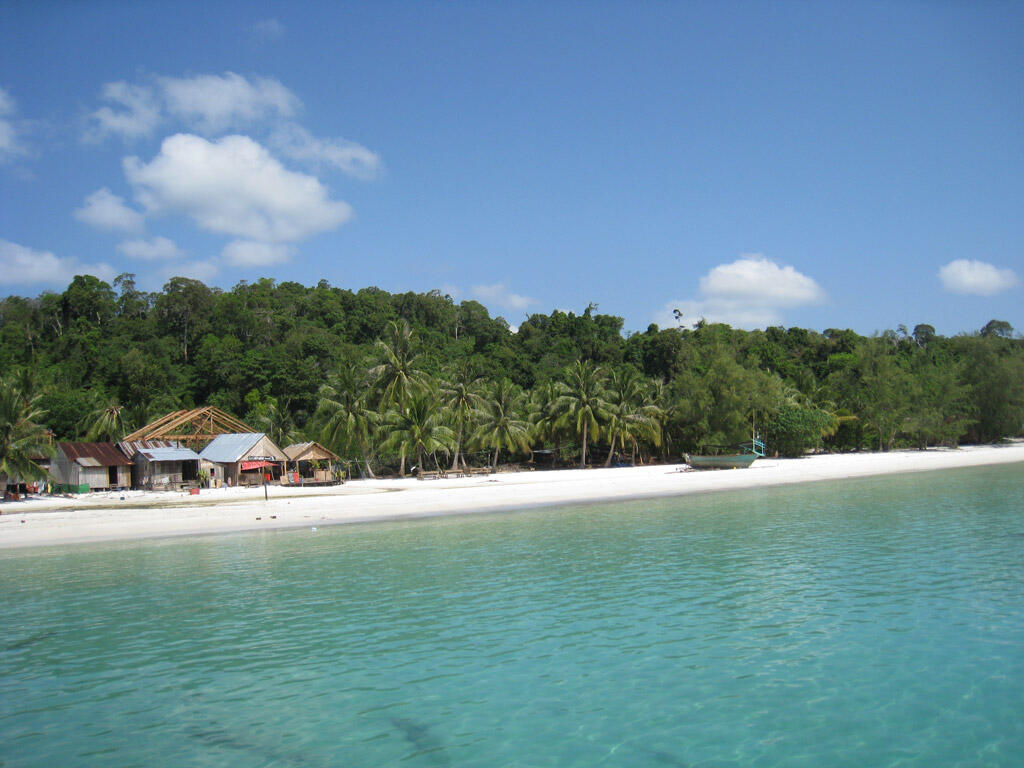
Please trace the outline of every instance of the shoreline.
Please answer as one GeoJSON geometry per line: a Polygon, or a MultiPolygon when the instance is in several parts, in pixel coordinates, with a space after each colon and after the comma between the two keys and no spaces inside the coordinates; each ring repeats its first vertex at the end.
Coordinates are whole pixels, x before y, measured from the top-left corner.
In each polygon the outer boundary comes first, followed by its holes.
{"type": "Polygon", "coordinates": [[[42,498],[0,503],[0,549],[7,550],[157,538],[207,535],[418,519],[432,517],[490,513],[543,507],[623,501],[856,478],[1024,462],[1024,440],[997,446],[970,446],[957,449],[902,450],[883,453],[823,454],[792,459],[760,459],[749,469],[681,472],[679,464],[634,467],[522,471],[454,479],[411,479],[353,480],[341,486],[301,488],[271,486],[265,502],[263,487],[204,489],[199,498],[182,493],[137,491],[101,493],[69,498],[42,498]]]}

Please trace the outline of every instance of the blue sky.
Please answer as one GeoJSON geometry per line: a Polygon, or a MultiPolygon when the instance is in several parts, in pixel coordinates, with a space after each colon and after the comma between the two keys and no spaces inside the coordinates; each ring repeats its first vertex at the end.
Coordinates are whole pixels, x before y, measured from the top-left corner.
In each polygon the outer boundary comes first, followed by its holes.
{"type": "Polygon", "coordinates": [[[135,272],[141,286],[156,290],[170,275],[185,274],[225,288],[261,277],[396,291],[440,289],[458,299],[476,298],[515,325],[532,311],[581,310],[589,303],[625,318],[627,331],[673,323],[671,309],[748,328],[774,324],[873,331],[928,322],[944,333],[975,330],[994,317],[1024,329],[1024,5],[1009,3],[287,3],[35,3],[0,4],[0,295],[62,290],[73,274],[135,272]]]}

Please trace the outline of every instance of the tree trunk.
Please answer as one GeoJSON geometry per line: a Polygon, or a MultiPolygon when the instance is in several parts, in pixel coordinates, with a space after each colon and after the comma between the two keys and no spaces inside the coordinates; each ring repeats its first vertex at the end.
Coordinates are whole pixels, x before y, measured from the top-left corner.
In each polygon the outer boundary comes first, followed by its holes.
{"type": "Polygon", "coordinates": [[[496,471],[498,463],[498,459],[500,450],[500,446],[496,446],[495,451],[492,468],[496,471]]]}
{"type": "Polygon", "coordinates": [[[615,451],[615,447],[618,437],[618,433],[613,433],[608,456],[604,465],[605,468],[610,467],[612,462],[615,451]]]}
{"type": "Polygon", "coordinates": [[[406,448],[404,443],[401,448],[400,457],[400,477],[405,477],[405,466],[406,448]]]}
{"type": "Polygon", "coordinates": [[[582,438],[580,468],[586,468],[586,456],[587,446],[588,426],[588,422],[584,420],[584,426],[582,438]]]}
{"type": "Polygon", "coordinates": [[[375,476],[370,465],[362,439],[358,441],[362,458],[366,473],[371,479],[375,479],[375,476]]]}
{"type": "Polygon", "coordinates": [[[453,472],[457,470],[460,457],[460,453],[462,432],[461,427],[457,436],[457,438],[451,470],[453,472]]]}

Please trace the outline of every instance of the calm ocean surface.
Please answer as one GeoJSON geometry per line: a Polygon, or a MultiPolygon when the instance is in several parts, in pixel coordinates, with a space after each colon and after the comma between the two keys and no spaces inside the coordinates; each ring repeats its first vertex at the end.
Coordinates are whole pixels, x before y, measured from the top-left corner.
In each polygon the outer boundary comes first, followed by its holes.
{"type": "Polygon", "coordinates": [[[1016,465],[690,497],[406,523],[0,553],[0,766],[829,766],[1019,766],[1024,764],[1024,465],[1016,465]]]}

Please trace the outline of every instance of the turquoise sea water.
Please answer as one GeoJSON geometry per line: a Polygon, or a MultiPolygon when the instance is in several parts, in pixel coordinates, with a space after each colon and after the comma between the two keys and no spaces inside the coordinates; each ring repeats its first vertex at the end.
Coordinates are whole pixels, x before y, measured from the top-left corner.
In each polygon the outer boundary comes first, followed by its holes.
{"type": "Polygon", "coordinates": [[[1024,466],[1018,465],[647,501],[440,520],[2,553],[0,564],[0,766],[1018,766],[1024,763],[1024,466]]]}

